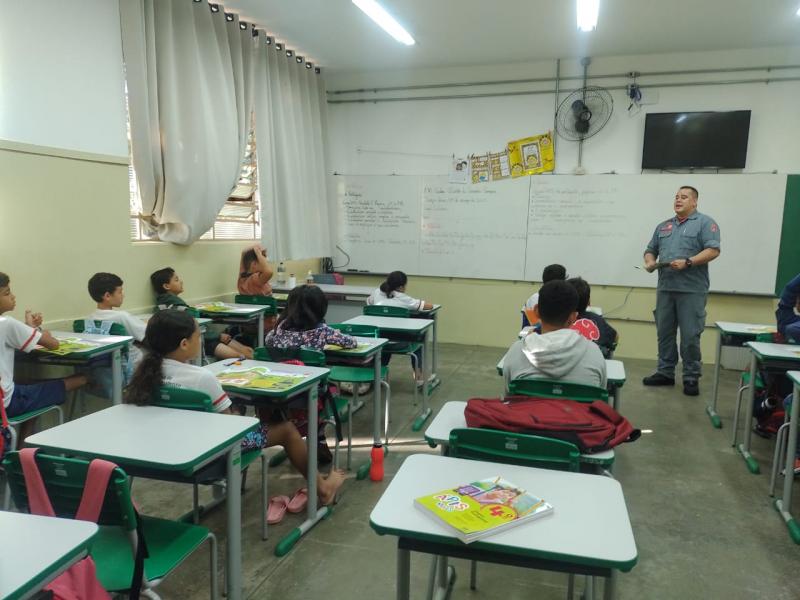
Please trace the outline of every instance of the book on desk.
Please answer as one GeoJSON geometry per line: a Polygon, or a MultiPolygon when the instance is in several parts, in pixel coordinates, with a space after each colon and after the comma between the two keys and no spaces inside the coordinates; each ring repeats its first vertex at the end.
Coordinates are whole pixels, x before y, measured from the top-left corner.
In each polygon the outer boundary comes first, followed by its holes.
{"type": "Polygon", "coordinates": [[[552,513],[553,506],[499,476],[461,485],[414,499],[415,506],[441,524],[466,544],[542,517],[552,513]]]}

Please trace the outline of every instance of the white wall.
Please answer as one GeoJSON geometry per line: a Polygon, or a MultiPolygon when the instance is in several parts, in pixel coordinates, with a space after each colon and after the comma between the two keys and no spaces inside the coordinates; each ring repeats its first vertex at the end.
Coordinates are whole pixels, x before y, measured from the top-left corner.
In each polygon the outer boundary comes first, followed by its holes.
{"type": "Polygon", "coordinates": [[[114,156],[128,156],[125,128],[124,82],[118,4],[116,0],[38,0],[32,1],[0,0],[0,129],[0,139],[29,144],[114,156]]]}
{"type": "MultiPolygon", "coordinates": [[[[553,128],[554,94],[543,94],[492,98],[329,105],[329,136],[331,151],[331,171],[349,174],[442,174],[448,172],[449,156],[501,150],[507,141],[546,131],[553,128]]],[[[614,115],[603,131],[585,142],[583,164],[589,173],[617,172],[640,173],[645,112],[752,109],[749,144],[746,171],[798,172],[800,168],[800,112],[796,111],[800,82],[663,88],[657,90],[658,102],[631,116],[627,109],[629,103],[623,91],[613,91],[614,115]]],[[[800,46],[789,48],[601,58],[592,61],[590,74],[725,67],[800,64],[800,46]]],[[[328,90],[431,83],[479,81],[554,76],[554,60],[527,64],[402,71],[328,74],[328,90]]],[[[540,84],[468,87],[410,92],[417,95],[473,93],[553,88],[553,83],[540,84]]],[[[728,80],[767,77],[765,71],[640,79],[643,86],[650,82],[728,80]]],[[[577,163],[577,144],[557,140],[556,173],[570,173],[577,163]]],[[[577,60],[562,60],[562,75],[576,75],[581,72],[577,60]]],[[[589,84],[607,86],[627,84],[627,78],[597,80],[589,84]]],[[[800,69],[771,72],[773,77],[800,76],[800,69]]],[[[579,87],[579,81],[562,82],[562,89],[579,87]]],[[[381,95],[402,96],[410,94],[398,91],[381,95]]]]}

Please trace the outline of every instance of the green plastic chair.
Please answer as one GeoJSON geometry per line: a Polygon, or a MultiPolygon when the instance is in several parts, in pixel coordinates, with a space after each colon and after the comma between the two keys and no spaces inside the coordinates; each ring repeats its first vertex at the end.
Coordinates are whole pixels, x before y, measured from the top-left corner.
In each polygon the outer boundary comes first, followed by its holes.
{"type": "MultiPolygon", "coordinates": [[[[200,391],[166,386],[161,386],[152,402],[154,406],[184,410],[191,410],[201,412],[214,412],[212,400],[208,394],[200,391]]],[[[245,477],[247,468],[260,457],[262,466],[261,485],[261,525],[262,541],[268,538],[267,524],[268,498],[267,487],[268,465],[266,452],[260,449],[256,449],[241,452],[241,469],[245,477]]],[[[221,471],[224,460],[219,460],[189,477],[185,478],[185,482],[193,484],[193,521],[196,525],[200,520],[199,486],[213,484],[223,476],[221,471]]]]}
{"type": "Polygon", "coordinates": [[[590,385],[546,379],[515,379],[508,384],[509,394],[516,395],[535,396],[549,398],[560,398],[574,400],[582,402],[591,402],[597,400],[601,400],[608,403],[609,395],[607,389],[590,385]]]}
{"type": "MultiPolygon", "coordinates": [[[[50,406],[7,418],[9,425],[11,439],[8,451],[12,452],[17,449],[18,441],[18,435],[16,428],[23,423],[33,420],[46,413],[51,411],[55,411],[57,416],[57,424],[60,425],[64,423],[64,416],[61,407],[57,405],[50,406]]],[[[12,496],[8,481],[7,475],[3,495],[2,510],[9,510],[12,496]]]]}
{"type": "MultiPolygon", "coordinates": [[[[111,323],[109,331],[109,335],[121,336],[125,336],[129,335],[127,331],[123,325],[116,323],[111,323]]],[[[77,319],[73,321],[73,332],[78,333],[83,333],[86,328],[86,319],[77,319]]],[[[102,324],[103,320],[93,320],[94,325],[99,328],[102,324]]]]}
{"type": "Polygon", "coordinates": [[[264,314],[267,315],[277,315],[277,303],[276,299],[270,296],[256,295],[245,295],[239,294],[234,297],[234,303],[240,304],[259,305],[268,307],[264,314]]]}
{"type": "MultiPolygon", "coordinates": [[[[138,543],[137,523],[145,540],[149,556],[144,559],[143,595],[158,597],[151,591],[180,564],[206,541],[210,541],[210,598],[217,599],[217,545],[215,536],[206,527],[137,514],[132,501],[126,473],[118,466],[113,472],[108,482],[103,505],[98,521],[99,531],[93,541],[90,554],[95,562],[98,580],[106,591],[122,594],[128,592],[133,577],[136,547],[138,543]]],[[[45,455],[38,452],[36,460],[56,516],[74,519],[80,500],[90,462],[83,459],[45,455]]],[[[15,504],[23,510],[29,510],[25,481],[18,452],[10,452],[2,462],[8,475],[15,504]]]]}
{"type": "MultiPolygon", "coordinates": [[[[577,446],[566,441],[532,435],[487,429],[470,428],[452,430],[450,434],[448,455],[453,457],[573,472],[580,472],[580,453],[577,446]]],[[[471,561],[470,588],[475,591],[477,582],[477,561],[471,561]]],[[[570,573],[568,581],[568,591],[567,598],[573,598],[574,575],[570,573]]],[[[434,559],[432,570],[436,568],[434,559]]],[[[587,580],[587,585],[591,585],[591,580],[587,580]]],[[[431,585],[435,581],[431,578],[431,585]]]]}

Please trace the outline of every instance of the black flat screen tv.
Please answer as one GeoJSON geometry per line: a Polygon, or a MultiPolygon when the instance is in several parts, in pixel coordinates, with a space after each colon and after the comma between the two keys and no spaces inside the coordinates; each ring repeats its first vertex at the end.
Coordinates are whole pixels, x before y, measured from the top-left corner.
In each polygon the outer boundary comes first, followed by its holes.
{"type": "Polygon", "coordinates": [[[652,113],[646,114],[642,164],[642,169],[699,168],[745,168],[751,111],[747,110],[740,111],[716,112],[652,113]]]}

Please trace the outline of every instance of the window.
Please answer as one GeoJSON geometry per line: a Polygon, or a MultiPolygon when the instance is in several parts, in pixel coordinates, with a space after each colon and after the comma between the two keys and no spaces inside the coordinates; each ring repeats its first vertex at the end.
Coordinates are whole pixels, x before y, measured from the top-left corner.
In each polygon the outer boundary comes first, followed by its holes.
{"type": "MultiPolygon", "coordinates": [[[[252,121],[238,182],[225,204],[220,211],[214,224],[200,239],[208,241],[253,240],[261,240],[260,213],[260,200],[257,183],[257,159],[254,124],[252,121]]],[[[132,241],[155,241],[154,237],[148,235],[141,218],[142,206],[132,159],[129,168],[130,216],[130,232],[132,241]]],[[[130,122],[128,118],[128,139],[130,148],[130,122]]]]}

